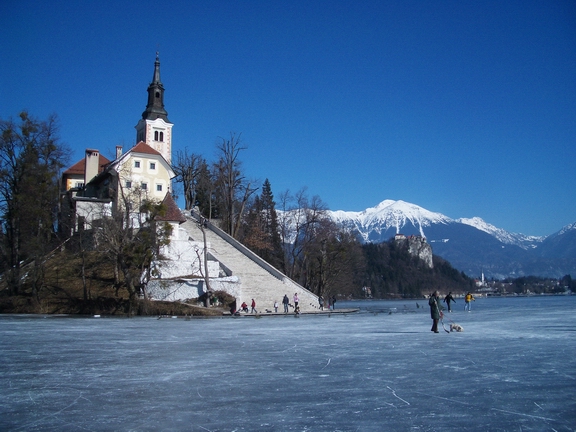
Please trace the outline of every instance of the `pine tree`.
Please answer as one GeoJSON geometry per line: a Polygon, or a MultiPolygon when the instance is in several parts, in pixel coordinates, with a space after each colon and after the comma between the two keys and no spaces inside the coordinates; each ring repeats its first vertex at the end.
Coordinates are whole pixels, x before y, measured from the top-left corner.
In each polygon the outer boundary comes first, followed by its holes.
{"type": "Polygon", "coordinates": [[[262,192],[260,198],[260,203],[263,220],[263,226],[269,246],[265,252],[263,258],[278,269],[283,270],[282,266],[283,261],[283,251],[279,231],[278,218],[275,206],[276,206],[273,195],[270,182],[266,179],[262,187],[262,192]]]}
{"type": "Polygon", "coordinates": [[[279,234],[278,221],[275,205],[270,183],[267,178],[262,187],[262,193],[254,198],[245,217],[240,238],[243,243],[259,256],[275,267],[282,271],[283,255],[283,251],[279,234]]]}

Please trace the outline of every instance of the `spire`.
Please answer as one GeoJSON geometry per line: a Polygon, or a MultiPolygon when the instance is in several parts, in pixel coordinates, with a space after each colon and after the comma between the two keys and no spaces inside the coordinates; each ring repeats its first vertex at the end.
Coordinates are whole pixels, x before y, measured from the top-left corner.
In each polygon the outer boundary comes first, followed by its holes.
{"type": "Polygon", "coordinates": [[[164,107],[163,99],[164,97],[164,88],[160,79],[160,65],[159,54],[157,51],[154,67],[153,79],[148,88],[148,102],[145,110],[142,115],[143,120],[153,120],[160,118],[168,122],[167,113],[164,107]]]}
{"type": "Polygon", "coordinates": [[[156,55],[156,57],[154,71],[152,83],[162,85],[160,78],[160,68],[159,53],[157,50],[156,55]]]}

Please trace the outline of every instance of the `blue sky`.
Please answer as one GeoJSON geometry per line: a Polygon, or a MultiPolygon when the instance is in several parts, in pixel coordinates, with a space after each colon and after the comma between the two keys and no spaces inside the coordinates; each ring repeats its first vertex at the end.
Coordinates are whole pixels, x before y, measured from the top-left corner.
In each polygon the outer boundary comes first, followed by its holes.
{"type": "Polygon", "coordinates": [[[0,35],[3,42],[0,95],[0,118],[15,116],[22,108],[43,119],[55,112],[61,121],[61,139],[74,149],[73,163],[82,158],[84,148],[96,148],[112,159],[115,145],[135,145],[135,126],[145,108],[156,50],[160,52],[162,80],[165,87],[165,105],[174,127],[174,152],[186,148],[214,161],[216,141],[232,132],[241,133],[246,150],[241,155],[248,178],[270,181],[274,195],[307,187],[310,195],[317,195],[333,210],[359,211],[389,199],[408,201],[453,218],[478,216],[502,229],[532,235],[547,235],[576,220],[576,3],[572,1],[209,1],[97,1],[20,1],[0,4],[0,35]]]}

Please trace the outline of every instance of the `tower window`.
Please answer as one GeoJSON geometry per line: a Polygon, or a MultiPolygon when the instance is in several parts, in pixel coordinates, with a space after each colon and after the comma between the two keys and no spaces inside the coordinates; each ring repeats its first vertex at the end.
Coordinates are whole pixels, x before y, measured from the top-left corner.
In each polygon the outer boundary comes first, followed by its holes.
{"type": "Polygon", "coordinates": [[[160,97],[160,93],[158,92],[156,92],[155,95],[156,98],[159,98],[160,97]]]}
{"type": "Polygon", "coordinates": [[[154,141],[158,141],[163,142],[164,140],[164,133],[160,131],[155,131],[154,134],[154,141]]]}

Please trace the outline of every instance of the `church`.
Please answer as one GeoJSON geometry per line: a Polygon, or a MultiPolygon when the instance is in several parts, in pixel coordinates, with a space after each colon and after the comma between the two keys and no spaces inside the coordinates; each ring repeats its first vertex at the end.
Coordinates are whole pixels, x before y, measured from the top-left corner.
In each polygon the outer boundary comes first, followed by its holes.
{"type": "Polygon", "coordinates": [[[138,209],[144,200],[162,201],[172,194],[172,180],[175,175],[171,167],[172,133],[173,124],[168,120],[168,114],[164,107],[164,88],[160,76],[160,61],[157,53],[152,80],[148,87],[148,99],[146,108],[136,126],[136,145],[124,153],[121,146],[116,146],[116,158],[112,161],[103,156],[98,149],[86,149],[84,158],[64,171],[62,178],[61,226],[67,230],[65,234],[70,235],[100,217],[113,214],[126,208],[138,209]]]}
{"type": "Polygon", "coordinates": [[[172,140],[172,125],[164,106],[164,87],[160,78],[160,61],[157,53],[152,80],[147,89],[148,95],[146,108],[136,126],[136,145],[124,152],[120,146],[116,147],[115,159],[110,161],[96,149],[86,149],[84,158],[66,170],[62,177],[60,231],[68,237],[93,226],[94,222],[122,211],[126,214],[135,209],[131,227],[138,228],[136,211],[145,199],[165,204],[167,211],[162,220],[172,225],[171,242],[160,250],[163,260],[154,262],[154,277],[146,282],[146,295],[150,300],[185,301],[196,299],[211,291],[225,291],[236,299],[237,305],[254,299],[260,313],[272,313],[275,303],[281,303],[284,296],[300,299],[299,308],[302,313],[319,311],[318,297],[286,276],[212,223],[204,224],[204,219],[198,214],[180,211],[172,197],[172,180],[176,176],[171,166],[172,140]]]}

